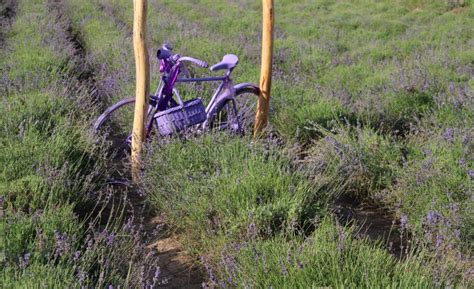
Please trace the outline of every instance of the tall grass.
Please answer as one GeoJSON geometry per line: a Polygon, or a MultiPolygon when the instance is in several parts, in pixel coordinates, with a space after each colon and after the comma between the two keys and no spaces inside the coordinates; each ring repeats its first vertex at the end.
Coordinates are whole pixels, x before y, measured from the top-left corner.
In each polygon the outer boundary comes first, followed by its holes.
{"type": "Polygon", "coordinates": [[[57,1],[19,1],[14,23],[7,35],[5,49],[0,60],[2,78],[0,116],[0,164],[0,228],[2,237],[0,243],[1,285],[6,288],[67,287],[93,286],[102,287],[114,284],[153,284],[153,277],[156,270],[153,256],[147,256],[137,218],[130,214],[125,215],[125,207],[130,207],[124,187],[121,191],[125,195],[111,197],[119,190],[103,183],[107,176],[106,162],[100,138],[91,138],[90,125],[95,114],[95,100],[88,84],[79,81],[81,72],[78,56],[65,6],[57,1]],[[148,268],[142,268],[134,259],[147,263],[148,268]],[[128,222],[122,219],[128,216],[128,222]]]}
{"type": "MultiPolygon", "coordinates": [[[[149,203],[162,213],[188,249],[209,274],[204,287],[300,288],[305,287],[399,287],[403,288],[472,287],[472,216],[473,141],[472,60],[472,2],[410,0],[390,1],[281,1],[277,1],[272,117],[274,141],[258,141],[217,134],[179,140],[156,140],[148,145],[144,183],[149,203]],[[342,227],[331,212],[334,204],[339,197],[381,205],[396,216],[401,238],[410,240],[403,259],[395,259],[379,244],[360,237],[357,227],[342,227]]],[[[156,286],[160,281],[155,256],[144,247],[138,212],[130,215],[125,212],[133,208],[126,196],[126,187],[116,188],[103,184],[106,173],[100,140],[90,140],[89,127],[98,112],[93,107],[99,103],[110,103],[133,94],[133,56],[130,38],[133,2],[124,0],[64,1],[19,1],[14,24],[7,33],[1,32],[1,79],[0,136],[0,188],[2,216],[0,221],[3,280],[6,287],[56,287],[156,286]]],[[[236,53],[241,62],[234,73],[236,82],[258,80],[261,6],[259,1],[184,1],[150,0],[148,20],[151,52],[166,40],[174,43],[176,52],[217,63],[225,53],[236,53]]],[[[194,74],[206,73],[195,68],[194,74]]]]}
{"type": "Polygon", "coordinates": [[[286,156],[274,150],[273,146],[266,148],[260,144],[249,144],[248,139],[235,139],[224,134],[207,136],[184,143],[176,141],[150,151],[150,159],[145,180],[148,184],[149,199],[159,211],[165,213],[171,226],[179,231],[186,231],[189,243],[197,242],[201,246],[213,251],[228,242],[245,235],[249,226],[254,226],[256,231],[264,235],[272,235],[276,232],[308,228],[312,226],[310,219],[324,213],[329,195],[323,185],[311,187],[303,175],[297,172],[292,172],[286,156]]]}
{"type": "Polygon", "coordinates": [[[0,176],[0,190],[4,215],[1,221],[2,233],[2,245],[5,286],[26,286],[36,284],[40,278],[46,282],[56,280],[68,286],[74,279],[73,267],[61,262],[56,266],[50,261],[54,252],[53,245],[55,232],[69,236],[81,234],[80,225],[74,213],[75,204],[83,200],[86,192],[93,189],[90,176],[100,169],[100,157],[85,133],[86,129],[87,117],[78,113],[76,104],[86,105],[90,101],[85,93],[79,93],[75,96],[81,101],[67,96],[73,86],[63,86],[65,78],[72,72],[73,62],[73,49],[59,33],[63,31],[53,12],[53,17],[45,17],[48,7],[40,1],[19,2],[17,17],[8,38],[8,51],[1,60],[2,74],[5,84],[2,88],[3,102],[0,122],[2,126],[0,147],[2,168],[0,176]]]}
{"type": "MultiPolygon", "coordinates": [[[[470,218],[471,164],[472,98],[471,42],[472,8],[470,1],[455,9],[446,1],[331,1],[310,2],[281,1],[276,4],[277,14],[272,122],[277,133],[285,139],[284,157],[291,179],[308,178],[310,190],[301,192],[306,198],[288,188],[280,193],[278,177],[272,174],[275,189],[263,190],[260,185],[272,171],[273,160],[266,158],[263,166],[245,152],[232,153],[236,147],[227,147],[231,140],[221,143],[218,137],[200,139],[154,147],[146,175],[151,201],[183,235],[190,250],[204,256],[211,273],[209,287],[228,277],[229,269],[219,263],[221,252],[234,245],[249,242],[248,226],[261,221],[250,212],[268,210],[268,217],[275,214],[266,202],[254,204],[255,194],[267,191],[278,200],[285,200],[286,206],[270,203],[271,208],[298,213],[299,217],[285,213],[277,214],[284,224],[292,223],[305,232],[318,232],[318,225],[305,226],[314,215],[325,216],[335,200],[342,196],[358,202],[369,202],[382,206],[397,217],[402,238],[409,238],[413,249],[420,250],[405,261],[396,261],[381,253],[366,258],[364,266],[381,268],[368,280],[380,286],[424,287],[471,284],[469,261],[470,218]],[[320,198],[317,209],[308,213],[304,205],[320,198]],[[403,270],[414,267],[423,278],[417,279],[403,270]],[[245,177],[256,186],[246,186],[245,177]],[[376,262],[390,265],[391,271],[376,262]],[[423,155],[429,146],[430,155],[423,155]]],[[[185,53],[214,57],[225,50],[243,56],[237,78],[257,79],[260,3],[253,1],[151,1],[150,28],[153,44],[166,39],[177,42],[185,53]]],[[[268,231],[288,234],[288,226],[281,231],[265,228],[270,221],[263,221],[263,227],[256,225],[267,245],[243,258],[239,249],[226,257],[238,260],[233,286],[296,287],[311,284],[315,286],[371,286],[363,280],[352,280],[349,262],[337,267],[347,284],[337,276],[317,281],[319,268],[287,279],[281,273],[281,263],[286,257],[280,248],[287,248],[285,241],[294,237],[267,235],[268,231]],[[255,270],[255,266],[263,262],[250,258],[266,250],[273,253],[273,271],[255,270]]],[[[125,23],[131,23],[129,2],[118,0],[108,2],[119,8],[118,17],[125,23]]],[[[359,248],[373,248],[362,240],[349,252],[352,257],[359,248]]],[[[319,257],[307,252],[316,265],[319,257]]]]}
{"type": "Polygon", "coordinates": [[[303,172],[295,169],[287,155],[272,143],[250,143],[245,139],[233,138],[225,134],[206,136],[186,141],[177,140],[165,143],[151,145],[144,180],[148,198],[166,218],[172,230],[181,236],[181,240],[192,253],[201,257],[201,263],[206,269],[209,280],[205,283],[205,287],[297,288],[330,286],[338,288],[359,287],[427,288],[462,282],[457,275],[449,275],[453,272],[439,270],[436,280],[431,277],[437,265],[422,253],[407,252],[405,259],[399,261],[379,244],[357,238],[358,234],[354,229],[341,227],[330,215],[331,202],[340,189],[347,185],[338,181],[329,168],[325,179],[319,177],[318,182],[310,183],[303,172]]]}
{"type": "MultiPolygon", "coordinates": [[[[290,241],[282,236],[267,240],[250,241],[233,250],[223,253],[222,261],[219,265],[225,268],[219,280],[219,285],[226,284],[240,288],[248,287],[261,288],[315,288],[322,287],[345,288],[431,288],[435,286],[430,277],[429,269],[419,262],[417,258],[409,257],[401,263],[376,245],[370,243],[363,239],[354,239],[352,236],[353,230],[336,226],[332,220],[324,219],[307,239],[293,237],[290,241]],[[231,255],[236,251],[236,257],[231,255]]],[[[437,284],[442,287],[446,284],[437,284]]]]}

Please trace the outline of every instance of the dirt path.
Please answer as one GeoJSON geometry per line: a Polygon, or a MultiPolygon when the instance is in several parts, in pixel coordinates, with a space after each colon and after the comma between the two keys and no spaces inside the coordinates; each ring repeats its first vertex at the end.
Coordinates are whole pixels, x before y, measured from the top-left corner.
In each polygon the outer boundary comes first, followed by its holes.
{"type": "MultiPolygon", "coordinates": [[[[155,236],[147,246],[150,249],[156,249],[158,252],[158,263],[161,269],[161,277],[162,281],[159,288],[201,288],[201,285],[204,279],[201,269],[197,266],[195,261],[184,249],[179,240],[179,236],[178,236],[164,232],[155,236]]],[[[152,217],[146,221],[146,226],[145,230],[152,230],[158,226],[164,226],[164,220],[160,217],[152,217]]]]}
{"type": "MultiPolygon", "coordinates": [[[[124,219],[135,216],[140,218],[133,218],[136,227],[141,227],[140,234],[140,238],[144,248],[149,252],[156,252],[156,259],[153,260],[153,265],[160,267],[159,284],[157,288],[201,288],[202,284],[205,279],[203,271],[198,264],[196,259],[190,256],[186,251],[180,241],[179,235],[174,234],[167,225],[164,217],[156,214],[149,206],[139,187],[132,185],[129,179],[114,180],[118,185],[113,191],[120,199],[123,194],[127,194],[128,204],[127,214],[124,219]]],[[[125,165],[122,172],[125,172],[127,166],[125,165]]]]}
{"type": "MultiPolygon", "coordinates": [[[[160,267],[159,288],[200,288],[204,279],[200,269],[196,264],[195,260],[184,250],[177,236],[168,234],[169,230],[163,230],[166,227],[164,219],[155,215],[146,205],[145,197],[139,193],[139,188],[130,185],[127,166],[122,160],[116,161],[111,164],[118,173],[120,178],[114,188],[114,194],[118,197],[123,196],[125,193],[130,203],[129,214],[139,216],[141,220],[135,219],[137,224],[142,226],[141,235],[141,239],[145,248],[151,252],[156,250],[158,259],[153,262],[160,267]],[[157,230],[157,227],[163,229],[157,230]]],[[[55,11],[54,15],[63,23],[67,39],[74,51],[73,54],[75,66],[74,73],[76,78],[82,86],[86,88],[92,97],[97,100],[97,105],[104,105],[101,101],[103,96],[94,79],[95,73],[93,69],[93,65],[87,65],[83,60],[87,58],[88,52],[85,50],[81,36],[74,28],[69,20],[62,1],[56,0],[48,0],[47,4],[52,11],[55,11]]],[[[110,212],[106,208],[104,219],[108,219],[110,212]]],[[[109,181],[113,183],[114,179],[109,181]]],[[[123,219],[126,220],[127,216],[123,219]]]]}
{"type": "Polygon", "coordinates": [[[404,257],[404,246],[407,244],[402,243],[402,239],[400,236],[400,224],[395,219],[392,213],[386,211],[372,204],[346,199],[337,200],[334,210],[334,212],[342,224],[355,224],[357,228],[357,236],[366,237],[370,240],[375,241],[381,241],[392,255],[398,258],[404,257]]]}

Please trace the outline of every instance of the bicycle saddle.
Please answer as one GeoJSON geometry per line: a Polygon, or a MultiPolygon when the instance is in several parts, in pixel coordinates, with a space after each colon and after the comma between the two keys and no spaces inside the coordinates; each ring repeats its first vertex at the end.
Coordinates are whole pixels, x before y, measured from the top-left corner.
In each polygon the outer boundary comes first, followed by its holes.
{"type": "Polygon", "coordinates": [[[210,68],[211,71],[215,71],[224,69],[228,70],[232,70],[238,63],[238,58],[236,55],[230,54],[228,54],[223,57],[222,61],[214,65],[210,68]]]}

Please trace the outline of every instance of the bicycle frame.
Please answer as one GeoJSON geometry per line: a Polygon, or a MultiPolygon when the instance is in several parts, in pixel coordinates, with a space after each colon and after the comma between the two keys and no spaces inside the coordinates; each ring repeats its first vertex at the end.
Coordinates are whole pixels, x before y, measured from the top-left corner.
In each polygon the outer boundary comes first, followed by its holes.
{"type": "Polygon", "coordinates": [[[235,96],[235,92],[233,88],[234,87],[233,82],[230,78],[230,73],[228,73],[224,76],[220,77],[213,77],[195,78],[177,79],[176,81],[177,83],[181,82],[185,83],[196,82],[216,82],[220,81],[220,84],[214,93],[205,110],[207,115],[207,120],[211,116],[214,110],[215,105],[218,101],[221,101],[226,98],[232,98],[235,96]],[[229,91],[228,93],[222,92],[228,89],[229,91]]]}
{"type": "MultiPolygon", "coordinates": [[[[181,97],[175,86],[178,83],[183,83],[216,82],[221,82],[219,86],[214,93],[211,99],[205,109],[206,115],[206,120],[201,126],[205,126],[210,118],[212,117],[218,107],[217,104],[228,99],[233,102],[234,101],[235,93],[233,83],[230,77],[232,71],[227,71],[224,76],[195,78],[178,78],[181,72],[181,63],[172,64],[170,60],[166,60],[162,59],[160,62],[160,71],[163,75],[155,95],[152,96],[154,101],[156,101],[156,105],[149,107],[147,114],[153,113],[153,116],[159,112],[170,108],[168,102],[173,101],[173,93],[181,102],[181,97]]],[[[147,125],[147,137],[149,136],[152,130],[154,119],[154,117],[151,117],[147,125]]],[[[234,103],[234,111],[235,115],[237,113],[236,108],[234,103]]]]}

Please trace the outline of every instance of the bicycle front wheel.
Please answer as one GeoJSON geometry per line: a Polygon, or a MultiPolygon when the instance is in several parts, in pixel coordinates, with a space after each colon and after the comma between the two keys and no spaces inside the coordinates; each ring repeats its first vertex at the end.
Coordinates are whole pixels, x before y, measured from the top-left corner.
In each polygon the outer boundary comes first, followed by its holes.
{"type": "MultiPolygon", "coordinates": [[[[111,153],[115,157],[121,158],[126,154],[130,152],[131,142],[131,137],[133,125],[135,101],[135,98],[128,98],[120,101],[108,108],[97,120],[94,125],[94,129],[97,134],[104,137],[111,153]]],[[[149,104],[145,125],[148,125],[153,110],[153,106],[149,104]]]]}

